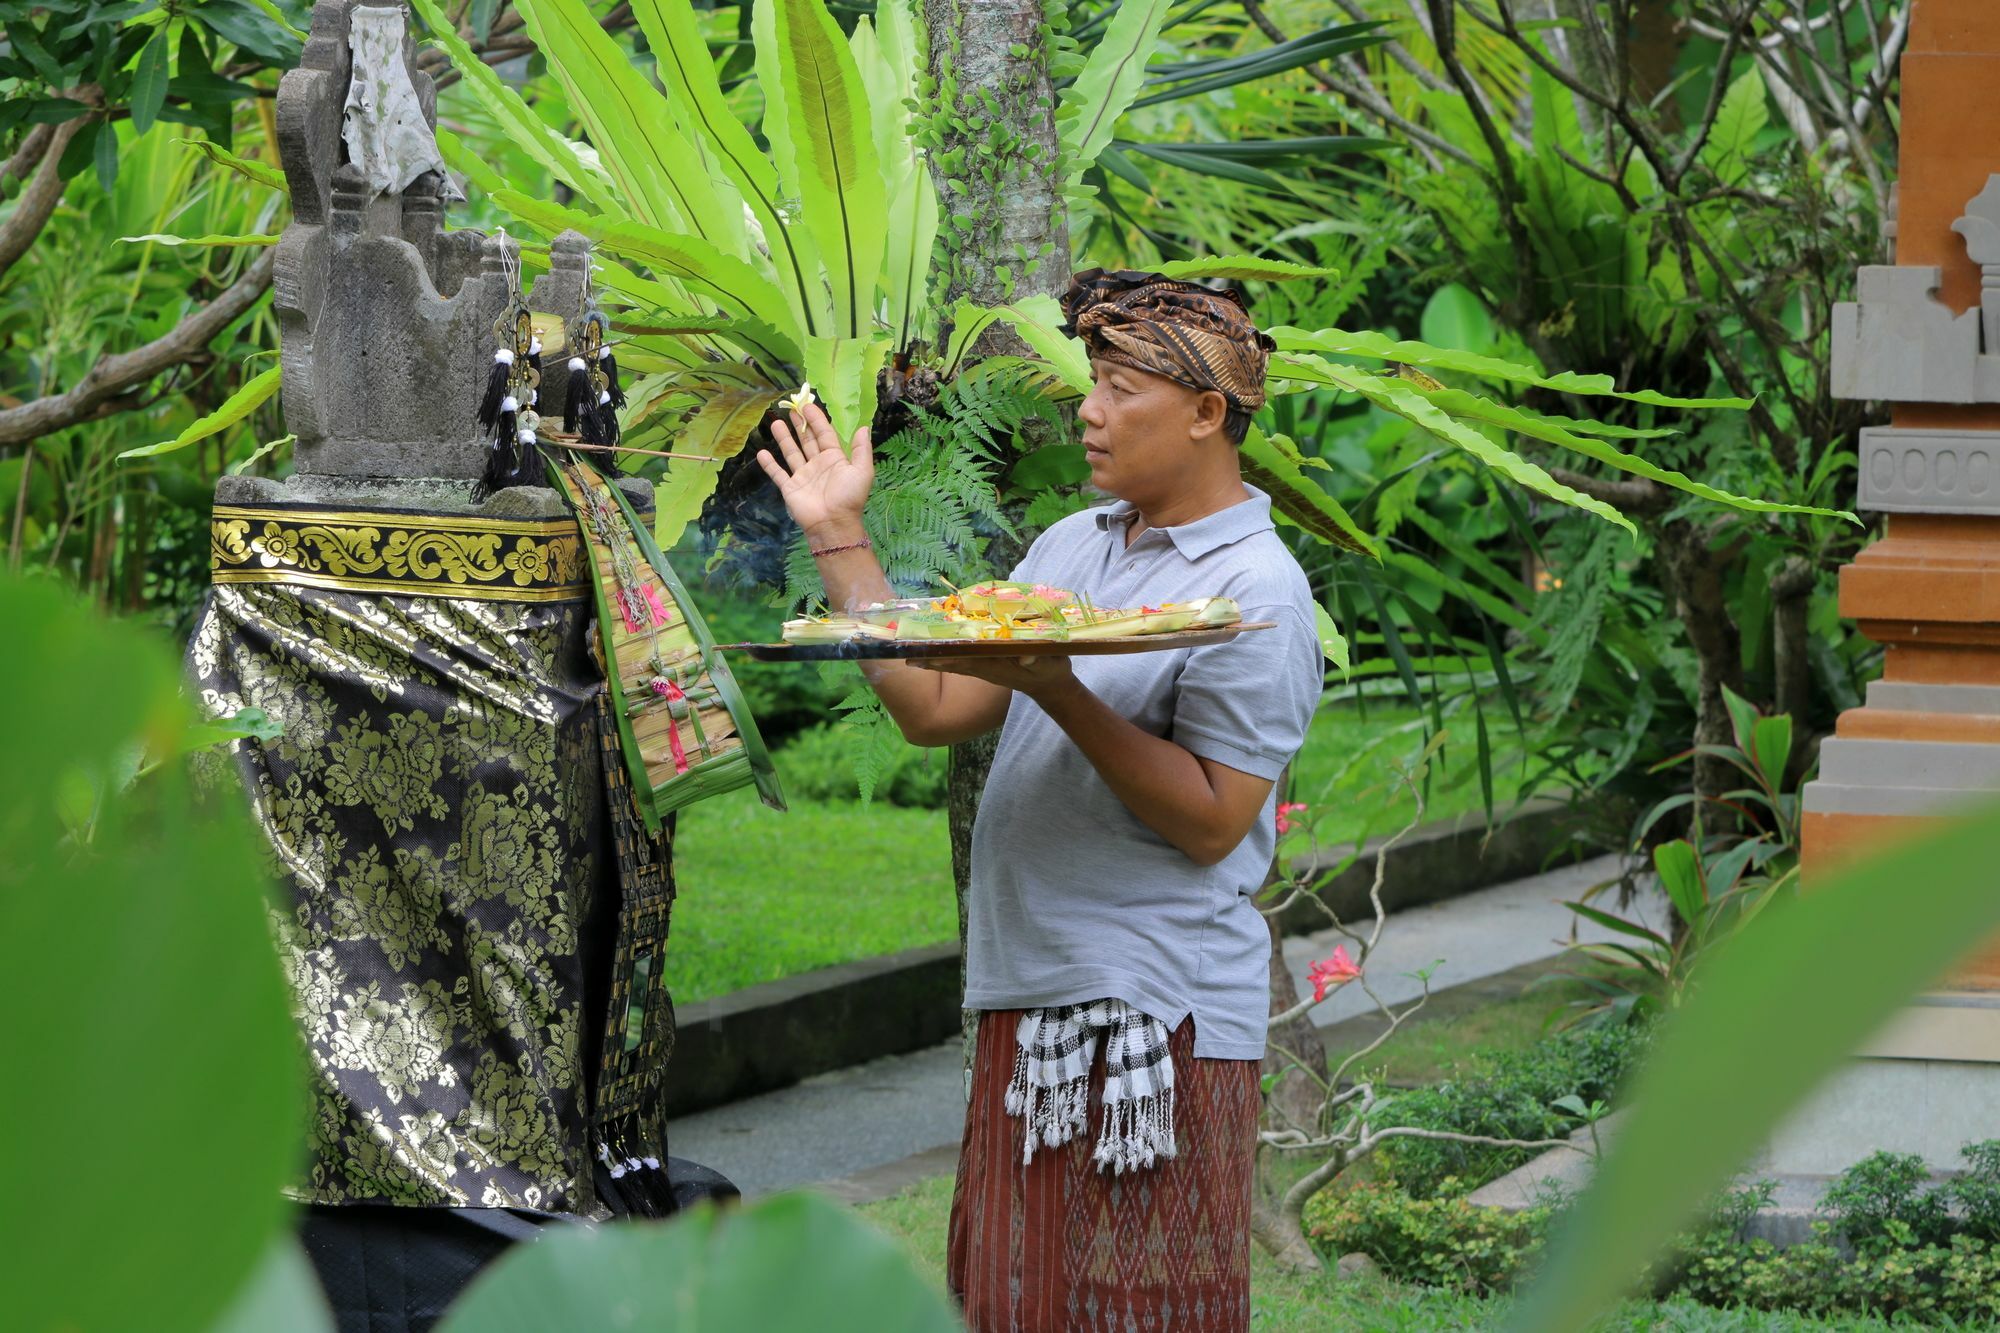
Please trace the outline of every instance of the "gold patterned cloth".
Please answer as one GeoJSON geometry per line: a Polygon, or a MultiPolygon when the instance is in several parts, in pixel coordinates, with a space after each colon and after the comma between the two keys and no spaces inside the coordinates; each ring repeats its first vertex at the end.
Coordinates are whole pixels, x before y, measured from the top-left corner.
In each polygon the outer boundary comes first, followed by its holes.
{"type": "MultiPolygon", "coordinates": [[[[216,583],[189,650],[189,669],[210,717],[258,707],[283,729],[278,739],[236,741],[227,756],[248,792],[281,885],[275,926],[311,1068],[309,1157],[292,1196],[307,1202],[525,1208],[604,1217],[593,1161],[592,1105],[614,986],[620,875],[607,810],[599,728],[601,677],[585,642],[592,618],[573,525],[475,524],[416,515],[218,510],[215,521],[216,583]]],[[[632,1020],[644,1029],[633,1047],[663,1060],[672,1022],[654,960],[632,1020]]],[[[672,890],[662,843],[646,850],[658,863],[648,905],[663,917],[672,890]]],[[[664,1157],[664,1128],[646,1107],[648,1149],[664,1157]]],[[[626,1049],[623,1004],[616,1047],[626,1049]]]]}
{"type": "Polygon", "coordinates": [[[1146,272],[1095,268],[1076,273],[1060,302],[1067,321],[1063,331],[1084,341],[1091,355],[1165,377],[1194,389],[1218,391],[1239,412],[1255,412],[1266,403],[1265,377],[1274,340],[1256,328],[1240,295],[1146,272]]]}

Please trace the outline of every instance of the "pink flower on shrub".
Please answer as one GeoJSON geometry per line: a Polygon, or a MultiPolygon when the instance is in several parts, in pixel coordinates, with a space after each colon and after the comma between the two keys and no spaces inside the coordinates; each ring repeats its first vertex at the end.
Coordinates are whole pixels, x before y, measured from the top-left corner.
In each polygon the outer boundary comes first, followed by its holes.
{"type": "Polygon", "coordinates": [[[1324,1000],[1329,991],[1361,976],[1361,971],[1348,954],[1344,945],[1337,946],[1330,958],[1313,962],[1308,969],[1308,978],[1313,986],[1313,996],[1316,1003],[1324,1000]]]}
{"type": "Polygon", "coordinates": [[[1289,833],[1294,826],[1291,815],[1304,812],[1309,808],[1308,803],[1280,803],[1276,810],[1276,832],[1281,836],[1289,833]]]}

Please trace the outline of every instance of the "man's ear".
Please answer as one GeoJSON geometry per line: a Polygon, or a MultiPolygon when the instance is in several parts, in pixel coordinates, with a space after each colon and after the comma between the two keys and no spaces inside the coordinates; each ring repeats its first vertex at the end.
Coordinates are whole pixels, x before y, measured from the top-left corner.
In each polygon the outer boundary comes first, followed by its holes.
{"type": "Polygon", "coordinates": [[[1215,390],[1203,390],[1198,393],[1193,420],[1190,427],[1190,436],[1198,442],[1222,435],[1229,405],[1223,394],[1215,390]]]}

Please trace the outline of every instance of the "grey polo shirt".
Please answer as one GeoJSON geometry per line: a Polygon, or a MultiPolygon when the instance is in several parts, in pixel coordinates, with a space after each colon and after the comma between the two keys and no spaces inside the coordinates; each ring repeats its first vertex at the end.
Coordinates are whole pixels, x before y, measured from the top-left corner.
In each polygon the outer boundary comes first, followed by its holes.
{"type": "MultiPolygon", "coordinates": [[[[1268,1014],[1268,932],[1253,902],[1274,854],[1274,791],[1244,840],[1216,866],[1200,867],[1133,816],[1062,730],[1032,700],[1014,695],[977,815],[972,844],[966,1008],[1028,1008],[1119,998],[1173,1028],[1192,1014],[1200,1058],[1257,1059],[1263,1054],[1268,1014]]],[[[1148,529],[1126,546],[1134,509],[1124,502],[1071,515],[1038,538],[1011,577],[1087,592],[1100,607],[1127,607],[1215,595],[1235,598],[1246,621],[1275,620],[1277,627],[1204,648],[1072,658],[1077,677],[1124,718],[1205,758],[1259,777],[1275,780],[1300,747],[1319,695],[1323,670],[1307,579],[1272,527],[1269,497],[1252,488],[1250,499],[1184,526],[1148,529]]]]}

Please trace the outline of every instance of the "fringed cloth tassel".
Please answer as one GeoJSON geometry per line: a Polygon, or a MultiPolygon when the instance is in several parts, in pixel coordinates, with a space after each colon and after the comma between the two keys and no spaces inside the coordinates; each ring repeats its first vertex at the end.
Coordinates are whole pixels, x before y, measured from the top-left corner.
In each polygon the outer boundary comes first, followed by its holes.
{"type": "Polygon", "coordinates": [[[1176,1156],[1172,1064],[1165,1025],[1118,1000],[1101,1001],[1025,1012],[1017,1030],[1015,1067],[1005,1097],[1006,1112],[1024,1120],[1023,1165],[1030,1163],[1037,1147],[1060,1147],[1086,1129],[1089,1074],[1101,1036],[1105,1042],[1103,1120],[1093,1158],[1100,1171],[1108,1168],[1120,1175],[1176,1156]]]}

